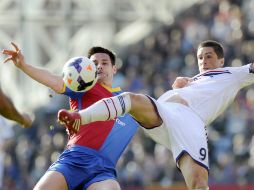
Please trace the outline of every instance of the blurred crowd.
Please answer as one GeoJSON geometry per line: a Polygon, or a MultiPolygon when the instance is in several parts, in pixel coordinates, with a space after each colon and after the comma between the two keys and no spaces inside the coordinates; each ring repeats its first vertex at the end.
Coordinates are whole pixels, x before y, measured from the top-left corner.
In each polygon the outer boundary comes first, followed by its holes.
{"type": "MultiPolygon", "coordinates": [[[[124,90],[129,91],[146,93],[156,98],[169,89],[177,76],[195,76],[198,72],[196,57],[196,47],[202,40],[211,39],[219,41],[224,45],[226,66],[241,66],[253,61],[254,45],[254,0],[210,0],[201,1],[177,16],[173,24],[158,28],[139,43],[129,46],[120,53],[123,63],[115,79],[115,85],[120,85],[124,90]]],[[[18,189],[22,190],[31,189],[52,163],[64,149],[67,137],[64,128],[59,126],[56,121],[57,110],[64,107],[68,108],[67,98],[54,95],[49,104],[35,111],[36,120],[32,128],[24,130],[14,126],[15,137],[10,138],[2,143],[1,147],[6,157],[2,161],[3,170],[2,189],[7,190],[18,189]]],[[[210,126],[207,126],[209,142],[210,166],[210,184],[241,184],[254,183],[254,85],[241,91],[238,95],[236,100],[225,113],[210,126]]],[[[143,133],[142,129],[140,129],[119,161],[117,166],[119,183],[124,187],[161,185],[165,187],[174,184],[183,182],[181,175],[174,163],[171,153],[162,146],[155,143],[143,133]]]]}

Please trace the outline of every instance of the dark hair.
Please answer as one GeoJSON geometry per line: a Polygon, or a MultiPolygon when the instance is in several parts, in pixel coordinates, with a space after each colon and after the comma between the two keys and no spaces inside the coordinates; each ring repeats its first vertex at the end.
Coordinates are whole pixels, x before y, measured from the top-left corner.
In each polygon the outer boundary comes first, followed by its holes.
{"type": "Polygon", "coordinates": [[[94,47],[93,47],[88,50],[88,58],[89,58],[93,55],[97,53],[103,53],[108,54],[111,60],[112,65],[115,65],[116,57],[116,56],[113,52],[108,49],[102,47],[96,46],[94,47]]]}
{"type": "Polygon", "coordinates": [[[201,42],[198,46],[198,48],[207,47],[212,47],[214,50],[219,59],[224,58],[224,52],[223,47],[219,42],[212,40],[208,40],[201,42]]]}

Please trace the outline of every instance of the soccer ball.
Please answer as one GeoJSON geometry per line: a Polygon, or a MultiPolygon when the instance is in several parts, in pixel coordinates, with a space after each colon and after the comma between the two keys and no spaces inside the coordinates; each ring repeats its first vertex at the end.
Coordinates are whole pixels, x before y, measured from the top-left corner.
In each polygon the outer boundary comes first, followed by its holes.
{"type": "Polygon", "coordinates": [[[89,90],[96,84],[97,78],[97,69],[93,61],[86,57],[73,57],[66,62],[63,68],[63,80],[67,87],[73,91],[78,92],[85,92],[89,90]]]}

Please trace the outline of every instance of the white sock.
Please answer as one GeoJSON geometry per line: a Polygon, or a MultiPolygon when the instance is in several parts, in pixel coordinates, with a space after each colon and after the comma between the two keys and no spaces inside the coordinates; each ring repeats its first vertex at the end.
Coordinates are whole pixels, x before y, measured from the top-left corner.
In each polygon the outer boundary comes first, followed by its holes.
{"type": "Polygon", "coordinates": [[[114,119],[119,116],[121,116],[129,112],[131,108],[131,101],[129,93],[126,93],[126,92],[119,95],[113,97],[107,98],[105,98],[95,103],[87,108],[83,110],[79,111],[79,113],[81,116],[81,123],[82,125],[97,121],[105,121],[114,119]]]}

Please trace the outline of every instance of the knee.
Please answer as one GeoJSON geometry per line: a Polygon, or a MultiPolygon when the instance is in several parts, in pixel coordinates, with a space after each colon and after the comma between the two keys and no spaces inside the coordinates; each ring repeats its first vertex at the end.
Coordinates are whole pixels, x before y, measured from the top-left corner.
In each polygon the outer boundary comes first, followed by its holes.
{"type": "Polygon", "coordinates": [[[126,93],[122,93],[125,94],[127,96],[129,96],[131,101],[132,107],[136,109],[136,110],[139,109],[143,109],[147,107],[150,108],[148,107],[152,106],[151,101],[146,95],[142,94],[128,92],[124,92],[126,93]]]}
{"type": "Polygon", "coordinates": [[[137,94],[129,92],[126,92],[122,94],[126,94],[124,95],[129,96],[131,100],[131,103],[135,105],[137,103],[141,100],[141,98],[139,94],[137,94]]]}
{"type": "Polygon", "coordinates": [[[129,92],[125,92],[121,95],[126,96],[128,96],[130,98],[131,104],[131,112],[135,112],[134,113],[138,110],[143,109],[143,103],[145,99],[144,95],[140,94],[137,94],[129,92]]]}

